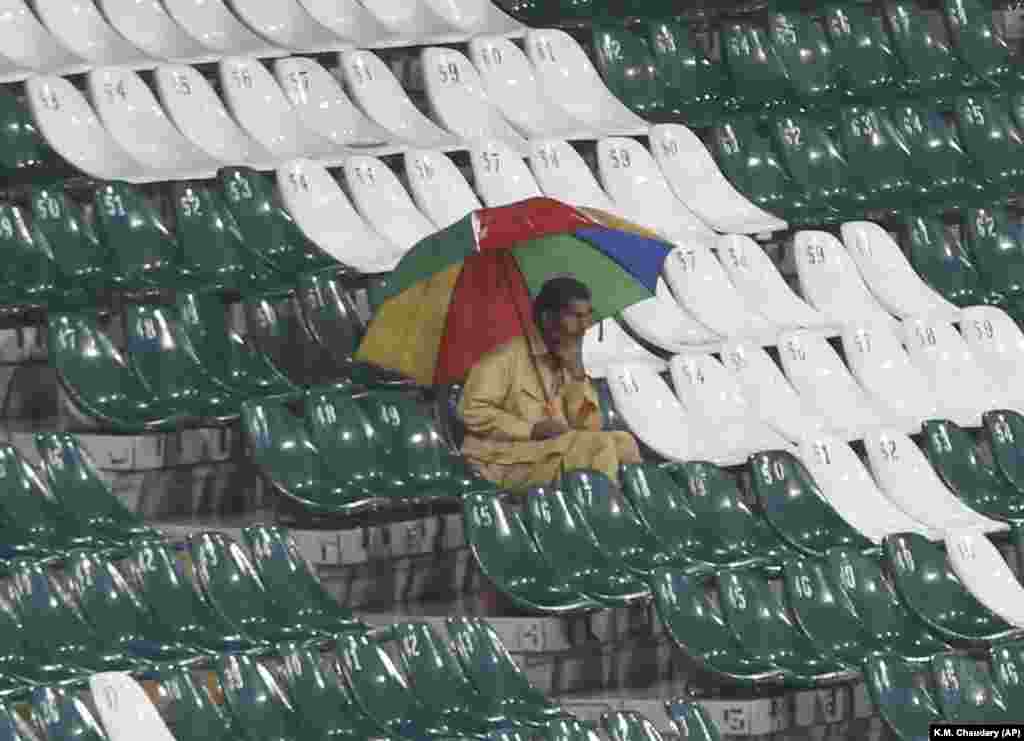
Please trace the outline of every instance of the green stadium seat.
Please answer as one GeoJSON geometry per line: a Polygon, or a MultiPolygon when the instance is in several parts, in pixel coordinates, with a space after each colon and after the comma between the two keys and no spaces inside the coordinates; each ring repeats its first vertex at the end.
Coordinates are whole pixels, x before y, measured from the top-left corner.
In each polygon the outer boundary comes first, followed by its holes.
{"type": "Polygon", "coordinates": [[[730,77],[739,105],[754,111],[764,111],[787,104],[793,92],[787,72],[769,34],[760,27],[746,23],[728,23],[720,29],[722,56],[730,77]]]}
{"type": "Polygon", "coordinates": [[[0,662],[0,700],[11,698],[18,699],[29,689],[38,684],[53,686],[79,686],[88,680],[90,672],[86,669],[69,664],[40,662],[25,643],[26,630],[13,605],[5,598],[0,600],[0,662]]]}
{"type": "Polygon", "coordinates": [[[756,659],[769,662],[788,670],[787,685],[795,687],[813,687],[850,680],[856,676],[857,671],[826,653],[820,653],[811,641],[797,627],[787,613],[780,597],[773,592],[765,575],[751,570],[741,571],[721,572],[717,577],[719,596],[726,622],[741,644],[756,659]]]}
{"type": "Polygon", "coordinates": [[[298,279],[297,291],[306,322],[315,341],[329,350],[339,366],[351,363],[365,330],[364,324],[348,294],[342,289],[336,275],[330,271],[305,274],[298,279]]]}
{"type": "Polygon", "coordinates": [[[934,696],[919,668],[893,654],[880,654],[871,657],[865,662],[864,673],[870,697],[891,734],[901,741],[924,741],[931,737],[930,724],[945,722],[934,696]]]}
{"type": "Polygon", "coordinates": [[[270,358],[274,365],[284,373],[293,383],[301,385],[326,385],[342,377],[342,367],[337,364],[329,350],[315,341],[305,321],[297,298],[289,293],[269,292],[247,296],[244,302],[247,328],[246,337],[259,350],[270,358]]]}
{"type": "Polygon", "coordinates": [[[788,173],[799,188],[805,192],[811,208],[815,210],[833,210],[841,214],[851,214],[860,216],[867,205],[865,197],[852,189],[848,181],[851,166],[822,124],[804,115],[794,114],[776,118],[771,127],[772,138],[788,173]]]}
{"type": "Polygon", "coordinates": [[[367,413],[348,387],[322,387],[306,390],[304,402],[306,427],[313,442],[326,458],[326,463],[336,479],[360,489],[383,488],[385,474],[379,461],[385,453],[383,446],[378,440],[378,434],[367,413]]]}
{"type": "Polygon", "coordinates": [[[516,663],[491,626],[482,618],[460,617],[450,617],[445,620],[449,639],[463,670],[473,683],[477,691],[491,702],[501,707],[505,715],[520,720],[548,720],[565,715],[561,707],[532,685],[526,674],[516,663]]]}
{"type": "Polygon", "coordinates": [[[126,307],[124,318],[130,364],[149,389],[155,402],[180,409],[203,423],[214,424],[230,423],[238,417],[241,398],[216,383],[201,365],[181,325],[160,306],[133,304],[126,307]]]}
{"type": "Polygon", "coordinates": [[[949,650],[949,646],[924,627],[907,608],[884,575],[879,561],[848,548],[837,548],[828,552],[828,570],[833,584],[838,585],[866,629],[875,639],[889,646],[889,650],[909,661],[929,660],[933,655],[949,650]]]}
{"type": "Polygon", "coordinates": [[[923,426],[924,448],[930,462],[950,490],[962,501],[973,509],[991,518],[1014,523],[1024,523],[1024,500],[1010,483],[1003,478],[996,467],[983,460],[975,442],[967,432],[949,420],[927,420],[923,426]]]}
{"type": "Polygon", "coordinates": [[[980,78],[992,84],[1003,86],[1019,86],[1024,80],[1019,61],[1013,58],[1007,41],[993,22],[993,9],[990,2],[980,0],[944,0],[943,5],[947,24],[955,51],[962,63],[980,78]]]}
{"type": "Polygon", "coordinates": [[[751,559],[747,564],[778,567],[785,558],[796,553],[771,528],[767,522],[753,513],[744,502],[737,481],[728,472],[712,463],[700,462],[689,462],[670,468],[672,475],[686,493],[689,504],[697,516],[700,531],[715,532],[718,546],[729,550],[736,561],[751,559]]]}
{"type": "Polygon", "coordinates": [[[151,611],[152,618],[160,630],[174,642],[220,652],[262,652],[266,646],[265,642],[242,634],[238,628],[230,624],[211,607],[181,568],[172,546],[159,542],[141,539],[134,545],[127,563],[132,572],[139,596],[151,611]]]}
{"type": "Polygon", "coordinates": [[[995,206],[968,209],[963,212],[963,225],[961,233],[965,235],[966,242],[978,270],[986,285],[995,292],[1012,300],[1024,296],[1024,238],[1019,222],[1013,222],[1005,207],[995,206]]]}
{"type": "Polygon", "coordinates": [[[349,610],[341,606],[335,598],[329,594],[311,566],[299,550],[291,535],[283,528],[267,525],[257,525],[244,528],[242,534],[251,553],[254,566],[269,595],[283,613],[289,615],[293,622],[311,625],[324,632],[331,634],[364,628],[349,610]]]}
{"type": "Polygon", "coordinates": [[[246,291],[254,288],[274,286],[280,279],[275,280],[272,268],[247,248],[246,241],[221,192],[202,184],[179,182],[171,186],[175,212],[175,233],[181,245],[183,263],[199,287],[221,291],[246,291]]]}
{"type": "Polygon", "coordinates": [[[955,103],[957,125],[961,143],[986,181],[992,184],[990,191],[994,197],[1017,191],[1024,180],[1024,137],[1001,100],[986,94],[965,94],[957,97],[955,103]]]}
{"type": "Polygon", "coordinates": [[[133,538],[143,536],[159,536],[159,531],[145,524],[140,516],[133,512],[115,495],[100,474],[95,463],[71,433],[35,433],[34,442],[42,463],[42,470],[50,488],[63,508],[94,533],[113,542],[126,544],[133,538]]]}
{"type": "Polygon", "coordinates": [[[362,713],[344,682],[335,671],[325,669],[320,654],[309,649],[292,646],[282,651],[284,681],[286,692],[298,716],[309,734],[303,738],[337,739],[341,741],[359,741],[363,739],[379,738],[388,741],[385,728],[362,713]]]}
{"type": "Polygon", "coordinates": [[[275,678],[265,666],[247,655],[225,655],[216,661],[216,672],[224,694],[224,699],[241,732],[248,739],[257,739],[269,741],[302,741],[306,738],[302,721],[289,701],[275,678]]]}
{"type": "Polygon", "coordinates": [[[49,186],[36,186],[31,189],[30,195],[33,223],[49,244],[61,273],[70,284],[79,288],[93,301],[106,290],[121,283],[123,279],[114,273],[111,254],[98,237],[91,221],[87,219],[81,206],[66,195],[62,189],[49,186]]]}
{"type": "Polygon", "coordinates": [[[1024,495],[1024,450],[1018,441],[1024,440],[1024,418],[1017,412],[1010,410],[992,410],[983,413],[983,430],[987,441],[991,447],[994,462],[1003,477],[1012,484],[1018,493],[1024,495]]]}
{"type": "Polygon", "coordinates": [[[111,253],[116,274],[123,277],[123,288],[136,291],[148,289],[178,287],[187,276],[181,267],[182,254],[180,246],[154,206],[137,187],[121,182],[110,182],[97,188],[94,194],[94,212],[99,236],[111,253]]]}
{"type": "Polygon", "coordinates": [[[646,21],[645,27],[647,39],[669,111],[678,110],[681,120],[691,127],[711,126],[722,112],[735,108],[735,100],[725,93],[726,79],[723,66],[712,62],[695,44],[690,36],[690,28],[680,21],[659,19],[646,21]]]}
{"type": "Polygon", "coordinates": [[[30,113],[8,89],[0,91],[0,168],[8,179],[36,179],[55,164],[52,151],[35,127],[30,113]]]}
{"type": "Polygon", "coordinates": [[[891,40],[904,68],[904,85],[908,94],[914,97],[931,98],[955,94],[962,86],[973,82],[971,73],[961,65],[953,53],[947,40],[936,35],[934,27],[930,24],[928,16],[909,0],[890,0],[884,4],[891,40]]]}
{"type": "Polygon", "coordinates": [[[1008,707],[1020,707],[1020,702],[1024,700],[1024,642],[1017,641],[995,646],[989,651],[993,677],[1003,696],[1008,707]]]}
{"type": "Polygon", "coordinates": [[[336,266],[335,262],[308,240],[282,205],[271,181],[263,175],[245,168],[224,168],[219,174],[219,182],[229,208],[242,234],[244,246],[282,273],[295,276],[311,269],[336,266]]]}
{"type": "Polygon", "coordinates": [[[910,610],[931,630],[941,637],[954,641],[991,642],[1001,640],[1013,635],[1014,629],[983,606],[970,594],[953,571],[946,557],[944,548],[918,535],[906,533],[887,537],[884,544],[887,561],[900,597],[910,610]]]}
{"type": "Polygon", "coordinates": [[[769,36],[787,74],[791,86],[799,102],[816,109],[826,109],[836,104],[839,98],[839,85],[830,45],[822,26],[808,16],[798,12],[774,12],[769,17],[769,36]]]}
{"type": "Polygon", "coordinates": [[[611,741],[662,741],[662,736],[652,721],[635,711],[616,711],[602,714],[601,723],[611,741]]]}
{"type": "Polygon", "coordinates": [[[30,712],[36,724],[43,732],[47,741],[108,741],[108,737],[104,731],[102,726],[82,699],[76,693],[63,689],[48,687],[38,687],[33,690],[30,700],[30,712]]]}
{"type": "Polygon", "coordinates": [[[853,97],[873,101],[898,95],[901,91],[902,66],[895,54],[881,16],[872,14],[869,7],[847,2],[827,4],[822,10],[832,50],[832,58],[843,88],[853,97]]]}
{"type": "Polygon", "coordinates": [[[222,533],[193,533],[188,539],[189,550],[202,592],[213,609],[224,620],[242,634],[273,642],[320,640],[324,634],[306,623],[293,621],[288,613],[273,601],[241,546],[222,533]]]}
{"type": "Polygon", "coordinates": [[[5,259],[0,275],[3,285],[0,289],[0,300],[4,305],[2,313],[9,314],[15,305],[26,309],[52,306],[59,309],[66,292],[52,251],[46,238],[26,217],[25,213],[20,207],[7,204],[0,204],[0,249],[4,253],[5,259]]]}
{"type": "Polygon", "coordinates": [[[176,741],[246,741],[227,709],[213,701],[206,686],[197,683],[190,669],[160,672],[159,688],[161,703],[161,713],[176,741]]]}
{"type": "Polygon", "coordinates": [[[506,718],[500,705],[493,697],[486,697],[478,692],[464,672],[452,649],[437,636],[428,623],[406,623],[394,624],[389,632],[397,644],[398,664],[401,671],[409,680],[412,691],[423,705],[438,710],[445,725],[457,729],[464,728],[490,732],[513,728],[516,724],[513,720],[506,718]]]}
{"type": "Polygon", "coordinates": [[[241,411],[242,425],[252,457],[268,482],[282,495],[301,504],[314,514],[347,514],[377,507],[383,501],[355,477],[342,478],[334,474],[340,462],[332,463],[332,458],[314,444],[301,418],[290,412],[285,402],[296,397],[269,397],[244,403],[241,411]]]}
{"type": "Polygon", "coordinates": [[[108,649],[161,665],[186,666],[198,664],[206,660],[212,652],[198,651],[177,640],[177,635],[164,633],[151,619],[147,609],[129,587],[125,579],[108,559],[93,551],[77,550],[69,554],[66,571],[71,589],[86,619],[108,649]]]}
{"type": "Polygon", "coordinates": [[[727,625],[718,606],[711,601],[704,577],[671,570],[661,570],[652,577],[655,607],[658,618],[674,644],[689,658],[714,677],[716,683],[725,682],[748,687],[781,682],[790,675],[789,671],[767,659],[755,656],[740,644],[727,625]]]}
{"type": "Polygon", "coordinates": [[[648,119],[662,119],[668,101],[665,89],[659,77],[656,63],[646,40],[622,26],[610,24],[594,24],[591,34],[594,62],[609,90],[636,114],[648,119]]]}
{"type": "Polygon", "coordinates": [[[867,198],[869,203],[896,210],[903,206],[915,204],[920,201],[923,189],[917,186],[910,173],[911,166],[909,149],[905,144],[887,110],[877,107],[856,105],[843,107],[840,114],[840,124],[846,157],[849,167],[849,178],[867,198]]]}
{"type": "Polygon", "coordinates": [[[823,557],[831,547],[851,547],[861,551],[875,550],[876,546],[840,516],[824,496],[811,475],[800,461],[788,451],[770,451],[753,455],[749,462],[753,490],[765,518],[783,540],[800,553],[813,557],[823,557]]]}
{"type": "Polygon", "coordinates": [[[520,514],[505,507],[498,496],[487,494],[470,494],[463,498],[463,520],[467,541],[482,573],[506,596],[523,609],[539,612],[566,613],[598,608],[598,604],[589,597],[571,588],[544,559],[526,528],[520,514]]]}
{"type": "Polygon", "coordinates": [[[666,712],[670,720],[675,726],[681,738],[687,741],[721,741],[721,735],[715,722],[698,702],[679,699],[674,699],[666,702],[666,712]]]}
{"type": "Polygon", "coordinates": [[[364,713],[394,735],[414,739],[431,739],[457,736],[482,737],[476,733],[476,729],[454,728],[446,725],[439,708],[427,706],[415,696],[405,678],[379,644],[367,637],[350,634],[338,637],[337,652],[340,666],[357,703],[364,713]]]}
{"type": "Polygon", "coordinates": [[[19,559],[10,564],[11,575],[16,586],[14,590],[16,608],[24,628],[23,634],[29,660],[44,666],[68,666],[87,669],[91,672],[122,671],[134,673],[151,671],[152,664],[129,656],[123,652],[104,644],[106,637],[87,623],[68,592],[51,579],[44,566],[38,561],[19,559]]]}
{"type": "Polygon", "coordinates": [[[909,216],[906,221],[910,261],[915,271],[933,288],[948,300],[958,306],[965,307],[982,302],[983,288],[978,272],[960,237],[947,230],[939,216],[924,213],[909,216]]]}
{"type": "Polygon", "coordinates": [[[600,741],[601,737],[592,725],[576,719],[561,718],[549,722],[539,737],[545,741],[600,741]]]}
{"type": "Polygon", "coordinates": [[[887,649],[887,644],[868,631],[861,621],[849,600],[831,577],[822,561],[803,558],[795,558],[787,561],[783,571],[786,601],[799,627],[804,631],[821,654],[833,656],[852,666],[860,666],[869,654],[887,649]]]}
{"type": "Polygon", "coordinates": [[[650,574],[655,569],[672,565],[673,560],[634,512],[630,505],[613,488],[613,484],[605,474],[592,470],[582,469],[564,473],[562,480],[562,488],[579,509],[586,524],[594,534],[598,547],[611,561],[623,564],[631,571],[640,575],[650,574]]]}
{"type": "Polygon", "coordinates": [[[175,319],[204,370],[218,383],[244,397],[262,396],[293,392],[298,389],[274,364],[270,358],[249,344],[234,331],[229,331],[226,324],[225,307],[218,296],[188,291],[177,292],[175,319]]]}
{"type": "Polygon", "coordinates": [[[530,529],[539,546],[540,552],[562,582],[607,606],[626,606],[647,600],[650,596],[649,588],[599,549],[579,510],[561,490],[539,487],[529,490],[527,500],[530,529]]]}
{"type": "Polygon", "coordinates": [[[980,669],[978,660],[969,656],[946,654],[933,657],[932,666],[938,688],[937,696],[942,713],[950,723],[1005,723],[1018,715],[1011,713],[1001,691],[988,672],[980,669]]]}

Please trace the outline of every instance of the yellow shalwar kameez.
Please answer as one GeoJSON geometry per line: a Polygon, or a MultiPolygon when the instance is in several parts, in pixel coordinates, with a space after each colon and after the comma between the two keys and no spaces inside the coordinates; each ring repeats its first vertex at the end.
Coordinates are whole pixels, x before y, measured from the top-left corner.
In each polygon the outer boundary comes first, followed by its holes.
{"type": "Polygon", "coordinates": [[[540,337],[535,334],[512,340],[482,357],[470,372],[465,383],[458,411],[466,430],[462,452],[483,476],[505,487],[548,484],[567,470],[590,468],[603,472],[617,482],[620,463],[639,462],[641,458],[635,439],[627,432],[603,431],[598,397],[589,379],[574,380],[566,370],[558,368],[540,337]],[[563,420],[573,430],[555,438],[538,441],[530,440],[534,424],[550,417],[563,420]],[[541,382],[546,384],[548,403],[541,382]]]}

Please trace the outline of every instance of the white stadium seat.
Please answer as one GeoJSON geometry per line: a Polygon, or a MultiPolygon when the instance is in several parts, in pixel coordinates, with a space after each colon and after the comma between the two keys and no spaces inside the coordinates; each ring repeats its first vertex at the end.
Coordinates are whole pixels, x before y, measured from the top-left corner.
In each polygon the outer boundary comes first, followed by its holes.
{"type": "Polygon", "coordinates": [[[857,221],[844,223],[841,228],[843,241],[871,292],[888,312],[901,318],[911,316],[932,316],[954,321],[959,317],[960,310],[925,283],[912,267],[900,247],[882,227],[872,222],[857,221]]]}
{"type": "Polygon", "coordinates": [[[828,501],[841,517],[875,543],[880,544],[885,536],[907,532],[915,533],[930,539],[941,537],[941,531],[936,531],[901,508],[881,491],[871,474],[861,460],[846,442],[831,436],[824,435],[809,438],[799,444],[799,457],[828,501]]]}
{"type": "Polygon", "coordinates": [[[144,166],[154,179],[192,179],[213,178],[221,164],[196,147],[179,132],[168,118],[153,93],[136,72],[124,68],[102,67],[93,70],[86,77],[87,90],[96,112],[113,139],[134,159],[144,166]]]}
{"type": "Polygon", "coordinates": [[[105,17],[115,29],[130,42],[154,59],[185,61],[193,63],[211,61],[218,55],[190,35],[170,17],[159,0],[98,0],[98,4],[105,17]]]}
{"type": "Polygon", "coordinates": [[[907,319],[903,322],[903,339],[915,364],[930,379],[944,414],[962,427],[980,427],[982,414],[993,409],[1016,408],[1009,394],[1003,391],[984,370],[963,338],[949,322],[939,320],[907,319]]]}
{"type": "Polygon", "coordinates": [[[695,349],[706,350],[719,345],[721,337],[701,323],[681,307],[672,295],[671,291],[663,278],[659,278],[656,287],[655,298],[647,299],[627,307],[623,311],[621,317],[625,323],[638,337],[651,344],[673,354],[691,351],[695,349]]]}
{"type": "Polygon", "coordinates": [[[665,371],[668,363],[642,346],[625,331],[614,318],[609,318],[597,323],[586,332],[583,343],[583,359],[588,375],[594,378],[601,378],[606,375],[609,366],[615,364],[644,365],[649,366],[659,373],[665,371]]]}
{"type": "Polygon", "coordinates": [[[499,142],[491,142],[485,145],[473,148],[470,152],[471,165],[474,183],[478,194],[487,207],[502,206],[543,195],[529,168],[520,156],[499,142]]]}
{"type": "Polygon", "coordinates": [[[702,324],[724,338],[748,338],[765,345],[775,345],[778,335],[783,328],[771,322],[755,310],[730,281],[721,264],[707,247],[698,239],[674,249],[665,260],[663,273],[676,298],[682,306],[702,324]]]}
{"type": "Polygon", "coordinates": [[[263,57],[285,55],[285,51],[275,47],[245,26],[228,8],[223,0],[163,0],[164,6],[170,16],[191,36],[197,39],[205,46],[223,55],[231,55],[263,57]]]}
{"type": "Polygon", "coordinates": [[[465,36],[464,32],[457,30],[434,12],[421,0],[375,0],[362,3],[381,25],[408,42],[429,40],[434,42],[455,41],[465,36]]]}
{"type": "Polygon", "coordinates": [[[43,74],[69,74],[84,71],[89,64],[74,54],[60,42],[43,26],[24,0],[0,0],[0,55],[19,67],[43,74]]]}
{"type": "Polygon", "coordinates": [[[231,6],[240,19],[250,28],[276,45],[293,51],[312,52],[332,51],[352,41],[347,41],[319,23],[295,0],[231,0],[231,6]]]}
{"type": "Polygon", "coordinates": [[[719,236],[717,243],[717,253],[727,275],[733,285],[748,303],[773,323],[788,328],[821,328],[827,324],[826,318],[793,292],[764,250],[752,239],[744,235],[732,234],[719,236]]]}
{"type": "Polygon", "coordinates": [[[946,532],[945,542],[947,557],[953,571],[972,595],[983,605],[1008,623],[1019,628],[1024,628],[1024,588],[999,550],[984,534],[972,531],[946,532]]]}
{"type": "Polygon", "coordinates": [[[611,137],[600,140],[597,145],[598,170],[601,182],[621,213],[633,221],[657,231],[666,239],[681,245],[693,236],[713,237],[715,233],[676,198],[648,150],[635,140],[621,137],[611,137]]]}
{"type": "Polygon", "coordinates": [[[155,66],[155,60],[137,47],[130,43],[108,24],[91,0],[34,0],[34,9],[44,26],[67,48],[77,55],[95,65],[114,65],[155,66]]]}
{"type": "Polygon", "coordinates": [[[875,479],[888,498],[914,518],[936,531],[944,533],[959,529],[987,532],[996,532],[1008,529],[1008,525],[988,518],[971,509],[947,489],[928,461],[925,455],[909,437],[896,430],[876,430],[868,435],[864,441],[871,470],[875,479]]]}
{"type": "Polygon", "coordinates": [[[186,65],[165,65],[155,69],[154,80],[158,96],[168,116],[182,134],[200,149],[216,160],[233,165],[241,165],[266,169],[272,166],[277,158],[240,128],[206,78],[194,68],[186,65]]]}
{"type": "Polygon", "coordinates": [[[823,416],[829,419],[831,429],[848,439],[856,439],[890,421],[874,401],[852,376],[835,351],[822,336],[805,330],[780,336],[779,351],[783,369],[796,391],[823,416]]]}
{"type": "Polygon", "coordinates": [[[463,175],[451,160],[443,152],[424,150],[410,150],[403,155],[405,173],[414,201],[419,208],[440,230],[462,219],[469,213],[481,208],[480,201],[463,175]]]}
{"type": "Polygon", "coordinates": [[[651,151],[662,172],[678,199],[703,221],[718,231],[740,233],[761,233],[785,229],[787,225],[785,221],[760,209],[733,187],[720,171],[714,159],[701,140],[688,128],[680,124],[661,124],[652,127],[649,134],[651,151]]]}
{"type": "Polygon", "coordinates": [[[290,57],[276,60],[273,64],[274,75],[304,126],[337,145],[363,150],[370,150],[375,154],[390,153],[397,148],[390,144],[388,132],[371,120],[349,99],[340,82],[326,69],[312,59],[300,57],[290,57]]]}
{"type": "Polygon", "coordinates": [[[437,47],[427,47],[422,50],[420,56],[427,99],[436,121],[461,140],[473,144],[495,139],[501,141],[514,150],[526,153],[526,141],[505,120],[484,91],[479,75],[472,64],[462,53],[452,49],[437,47]]]}
{"type": "Polygon", "coordinates": [[[993,380],[1001,386],[1003,390],[1017,398],[1024,396],[1020,389],[1020,379],[1024,377],[1024,334],[1014,320],[1001,309],[991,306],[974,306],[962,310],[960,325],[960,331],[976,360],[993,380]]]}
{"type": "Polygon", "coordinates": [[[331,30],[334,34],[350,43],[363,48],[392,43],[401,43],[401,39],[388,30],[357,0],[298,0],[299,4],[321,25],[331,30]]]}
{"type": "Polygon", "coordinates": [[[129,674],[122,672],[99,672],[89,676],[89,693],[106,735],[109,741],[133,741],[144,738],[150,741],[176,741],[157,709],[144,690],[129,674]]]}
{"type": "Polygon", "coordinates": [[[489,36],[472,38],[469,45],[470,57],[480,74],[482,83],[490,99],[509,122],[528,138],[543,137],[576,138],[586,137],[587,126],[574,118],[563,108],[543,94],[537,81],[534,68],[523,51],[507,38],[489,36]]]}
{"type": "Polygon", "coordinates": [[[570,205],[595,208],[614,214],[618,213],[618,208],[598,183],[594,175],[580,154],[564,140],[539,139],[530,141],[529,164],[538,184],[546,195],[570,205]]]}
{"type": "Polygon", "coordinates": [[[423,114],[409,98],[390,69],[374,53],[363,50],[353,49],[339,54],[339,61],[348,91],[360,108],[374,121],[390,133],[392,139],[413,147],[451,149],[458,145],[459,139],[442,129],[423,114]]]}
{"type": "Polygon", "coordinates": [[[425,6],[454,29],[469,35],[490,34],[521,34],[525,29],[521,24],[498,7],[490,0],[421,0],[425,6]]]}
{"type": "Polygon", "coordinates": [[[348,189],[357,210],[372,228],[399,248],[403,254],[424,238],[434,233],[438,228],[417,209],[406,190],[392,170],[377,158],[366,156],[353,156],[346,161],[343,168],[348,189]]]}
{"type": "Polygon", "coordinates": [[[339,164],[347,154],[345,148],[326,139],[305,126],[289,103],[279,84],[258,59],[233,57],[223,59],[218,66],[219,83],[227,106],[236,121],[250,136],[279,159],[300,158],[316,159],[327,164],[339,164]]]}
{"type": "Polygon", "coordinates": [[[322,165],[308,160],[295,160],[277,170],[278,188],[285,206],[302,232],[320,248],[343,264],[365,273],[379,273],[394,269],[403,251],[374,231],[356,211],[338,183],[322,165]]]}
{"type": "Polygon", "coordinates": [[[660,377],[654,369],[645,365],[616,365],[609,366],[607,373],[608,384],[616,410],[632,433],[647,446],[666,459],[677,461],[695,460],[698,449],[685,410],[666,382],[660,377]]]}
{"type": "Polygon", "coordinates": [[[540,86],[546,96],[568,111],[571,116],[593,131],[610,132],[626,135],[647,133],[649,123],[632,112],[607,89],[585,52],[575,40],[563,31],[552,29],[530,30],[526,36],[526,48],[529,59],[533,63],[540,86]]]}
{"type": "Polygon", "coordinates": [[[4,83],[18,81],[30,76],[32,72],[25,68],[19,66],[10,60],[0,55],[0,83],[4,83]]]}
{"type": "Polygon", "coordinates": [[[924,421],[940,417],[940,403],[933,389],[931,381],[913,362],[898,337],[886,324],[855,323],[844,326],[842,334],[842,345],[847,364],[863,388],[894,418],[906,420],[908,429],[917,429],[924,421]]]}
{"type": "Polygon", "coordinates": [[[755,414],[780,435],[796,444],[808,436],[822,433],[829,429],[828,420],[803,399],[764,349],[757,344],[739,341],[730,341],[721,346],[721,356],[726,367],[734,374],[755,414]]]}
{"type": "Polygon", "coordinates": [[[738,380],[718,360],[707,354],[676,355],[669,363],[674,388],[689,416],[689,425],[700,437],[712,460],[722,464],[742,464],[753,452],[788,448],[788,441],[759,419],[746,397],[738,380]]]}
{"type": "Polygon", "coordinates": [[[809,303],[826,317],[831,324],[838,326],[849,322],[864,321],[875,323],[890,323],[895,329],[898,323],[878,302],[866,286],[850,255],[836,237],[829,233],[821,231],[800,231],[795,236],[793,245],[800,292],[809,303]]]}
{"type": "Polygon", "coordinates": [[[145,168],[120,147],[105,128],[82,93],[65,78],[50,76],[29,78],[26,84],[29,107],[37,127],[52,148],[69,163],[86,174],[101,179],[137,181],[145,178],[145,168]]]}

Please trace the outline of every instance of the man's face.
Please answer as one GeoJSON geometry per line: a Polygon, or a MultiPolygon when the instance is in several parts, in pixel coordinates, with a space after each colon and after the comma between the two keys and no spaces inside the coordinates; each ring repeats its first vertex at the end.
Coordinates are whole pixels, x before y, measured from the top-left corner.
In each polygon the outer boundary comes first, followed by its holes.
{"type": "Polygon", "coordinates": [[[593,323],[593,309],[590,301],[580,300],[573,300],[564,308],[559,316],[558,325],[558,335],[560,340],[575,340],[581,338],[593,323]]]}

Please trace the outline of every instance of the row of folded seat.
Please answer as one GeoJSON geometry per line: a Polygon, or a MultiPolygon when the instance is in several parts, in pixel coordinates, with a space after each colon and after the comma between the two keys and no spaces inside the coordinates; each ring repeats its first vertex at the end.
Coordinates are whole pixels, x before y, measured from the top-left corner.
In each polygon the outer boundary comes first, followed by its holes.
{"type": "Polygon", "coordinates": [[[852,3],[834,2],[815,8],[815,17],[771,4],[767,12],[739,21],[728,17],[706,28],[644,10],[634,22],[599,15],[594,18],[589,40],[597,66],[610,89],[639,115],[655,120],[678,120],[693,126],[710,126],[723,116],[745,111],[758,114],[777,109],[826,111],[845,101],[882,105],[909,98],[948,101],[962,91],[1000,90],[1015,91],[1024,80],[1014,45],[1008,41],[990,3],[980,0],[944,0],[940,14],[911,2],[852,3]]]}

